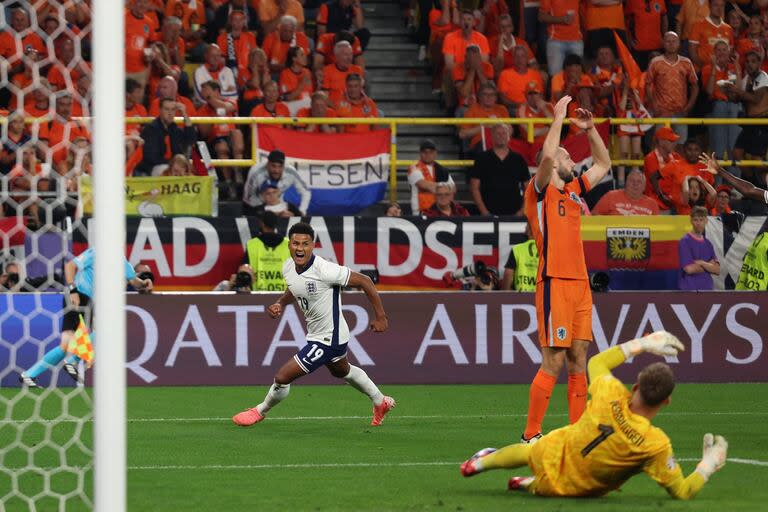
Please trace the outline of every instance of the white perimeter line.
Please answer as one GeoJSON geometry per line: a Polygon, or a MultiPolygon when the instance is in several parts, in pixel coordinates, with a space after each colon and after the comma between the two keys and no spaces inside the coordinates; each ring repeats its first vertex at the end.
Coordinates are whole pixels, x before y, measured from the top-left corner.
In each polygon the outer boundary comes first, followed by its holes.
{"type": "MultiPolygon", "coordinates": [[[[270,469],[303,469],[326,468],[368,468],[391,467],[419,467],[442,466],[454,466],[458,468],[461,462],[434,461],[436,462],[400,462],[352,463],[323,463],[313,464],[309,463],[297,464],[271,464],[249,465],[171,465],[129,466],[127,470],[247,470],[270,469]]],[[[730,458],[726,463],[732,463],[768,467],[768,461],[763,461],[750,459],[730,458]]],[[[700,461],[698,458],[682,458],[678,461],[689,462],[700,461]]]]}
{"type": "MultiPolygon", "coordinates": [[[[520,418],[527,417],[527,414],[487,414],[465,415],[401,415],[393,414],[389,421],[400,419],[473,419],[496,418],[520,418]]],[[[172,418],[129,418],[127,423],[156,423],[189,422],[219,422],[230,421],[231,417],[176,417],[172,418]]],[[[768,416],[768,411],[704,411],[700,412],[682,412],[662,413],[657,416],[681,416],[768,416]]],[[[329,421],[369,419],[370,415],[364,416],[284,416],[270,417],[268,421],[329,421]]],[[[0,420],[0,425],[7,424],[15,424],[38,423],[46,424],[51,423],[79,423],[85,421],[92,421],[92,417],[86,420],[75,418],[65,419],[31,420],[0,420]]],[[[547,417],[567,417],[567,414],[548,414],[547,417]]]]}

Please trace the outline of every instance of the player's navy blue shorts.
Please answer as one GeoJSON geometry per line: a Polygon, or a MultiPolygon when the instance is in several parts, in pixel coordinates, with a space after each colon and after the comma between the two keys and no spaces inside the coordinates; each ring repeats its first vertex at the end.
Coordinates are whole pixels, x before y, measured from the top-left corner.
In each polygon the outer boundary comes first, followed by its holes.
{"type": "Polygon", "coordinates": [[[299,366],[308,374],[329,363],[335,362],[344,357],[347,352],[347,343],[335,346],[330,346],[314,341],[309,341],[294,357],[299,366]]]}

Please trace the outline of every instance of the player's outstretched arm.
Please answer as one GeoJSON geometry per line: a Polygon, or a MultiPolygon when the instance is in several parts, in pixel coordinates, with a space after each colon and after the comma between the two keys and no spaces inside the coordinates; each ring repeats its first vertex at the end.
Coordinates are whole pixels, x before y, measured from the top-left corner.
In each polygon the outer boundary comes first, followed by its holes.
{"type": "Polygon", "coordinates": [[[576,118],[570,119],[571,123],[586,131],[594,164],[583,174],[589,183],[590,189],[602,181],[611,168],[611,162],[609,153],[600,134],[594,125],[592,113],[584,109],[576,109],[576,118]]]}
{"type": "Polygon", "coordinates": [[[537,191],[542,191],[550,182],[554,168],[554,161],[556,152],[560,144],[560,139],[562,130],[562,126],[567,114],[567,108],[572,98],[568,94],[558,101],[554,108],[553,120],[543,144],[541,152],[541,159],[535,177],[535,186],[537,191]]]}
{"type": "Polygon", "coordinates": [[[645,465],[644,470],[649,476],[666,489],[670,496],[676,499],[686,500],[694,498],[712,475],[724,466],[726,461],[728,444],[724,437],[706,433],[703,439],[703,456],[697,467],[688,477],[684,477],[681,469],[672,456],[671,449],[660,453],[645,465]]]}
{"type": "Polygon", "coordinates": [[[593,356],[588,362],[588,375],[591,382],[606,374],[610,373],[612,369],[618,366],[628,359],[644,352],[649,352],[661,356],[674,356],[680,351],[684,351],[684,346],[674,335],[665,331],[658,331],[640,338],[634,339],[593,356]]]}
{"type": "Polygon", "coordinates": [[[274,303],[267,308],[268,313],[271,318],[275,319],[280,317],[283,311],[283,308],[288,305],[295,302],[295,298],[290,291],[291,290],[286,289],[283,295],[274,303]]]}
{"type": "Polygon", "coordinates": [[[700,162],[707,166],[706,170],[712,174],[721,176],[723,180],[734,188],[745,197],[755,201],[768,203],[768,191],[761,189],[750,183],[735,176],[727,170],[721,167],[715,157],[714,152],[710,155],[703,153],[699,158],[700,162]]]}
{"type": "Polygon", "coordinates": [[[368,276],[355,272],[351,272],[349,277],[348,286],[356,288],[362,289],[373,307],[375,317],[370,325],[370,329],[376,332],[383,332],[387,330],[388,326],[388,320],[379,294],[373,282],[368,276]]]}

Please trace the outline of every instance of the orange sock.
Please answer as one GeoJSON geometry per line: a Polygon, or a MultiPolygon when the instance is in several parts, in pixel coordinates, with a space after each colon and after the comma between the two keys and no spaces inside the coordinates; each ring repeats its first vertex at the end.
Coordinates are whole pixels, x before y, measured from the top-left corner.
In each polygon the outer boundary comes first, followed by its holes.
{"type": "Polygon", "coordinates": [[[540,432],[543,420],[548,407],[552,391],[556,382],[556,377],[549,375],[540,369],[537,373],[531,385],[529,395],[529,406],[527,422],[524,434],[524,438],[528,439],[540,432]]]}
{"type": "Polygon", "coordinates": [[[568,379],[568,398],[569,420],[571,424],[576,423],[584,412],[587,401],[587,377],[584,372],[579,374],[569,374],[568,379]]]}

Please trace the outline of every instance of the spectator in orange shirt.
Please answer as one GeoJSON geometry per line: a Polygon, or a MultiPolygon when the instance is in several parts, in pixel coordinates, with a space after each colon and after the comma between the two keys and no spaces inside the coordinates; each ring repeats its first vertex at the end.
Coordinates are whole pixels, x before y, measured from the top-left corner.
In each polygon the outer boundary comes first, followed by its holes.
{"type": "Polygon", "coordinates": [[[38,63],[40,56],[38,52],[34,48],[30,47],[25,50],[23,62],[24,66],[23,72],[15,74],[11,79],[12,88],[8,88],[12,95],[9,106],[11,110],[21,109],[25,109],[34,103],[34,98],[31,93],[32,88],[36,76],[39,76],[41,66],[38,63]]]}
{"type": "Polygon", "coordinates": [[[26,129],[23,110],[9,113],[6,132],[2,137],[0,148],[0,176],[4,176],[16,165],[20,150],[31,139],[26,129]]]}
{"type": "Polygon", "coordinates": [[[300,32],[304,32],[304,9],[301,3],[297,0],[259,0],[257,9],[260,23],[264,34],[269,34],[277,29],[284,16],[291,16],[297,21],[296,29],[300,32]]]}
{"type": "Polygon", "coordinates": [[[451,190],[455,189],[455,184],[448,170],[437,161],[437,145],[430,139],[425,139],[420,144],[419,148],[420,154],[419,159],[408,168],[408,182],[410,186],[411,194],[410,204],[412,215],[418,215],[424,212],[436,202],[437,184],[445,184],[451,190]]]}
{"type": "MultiPolygon", "coordinates": [[[[50,98],[52,92],[46,78],[40,78],[36,84],[36,86],[32,92],[32,95],[34,99],[33,105],[25,107],[26,113],[29,117],[37,118],[50,117],[51,119],[56,112],[52,112],[50,98]]],[[[33,133],[37,133],[37,125],[35,124],[31,130],[33,133]]]]}
{"type": "MultiPolygon", "coordinates": [[[[583,109],[591,112],[596,117],[605,117],[606,113],[605,109],[597,100],[597,95],[600,89],[593,84],[590,78],[587,76],[582,78],[580,82],[574,87],[576,91],[574,98],[568,106],[568,114],[569,118],[577,118],[576,109],[583,109]]],[[[580,133],[583,131],[572,123],[569,127],[568,135],[573,134],[580,133]]]]}
{"type": "MultiPolygon", "coordinates": [[[[298,111],[296,117],[303,118],[332,118],[337,117],[335,110],[330,107],[328,97],[326,93],[322,91],[316,91],[311,98],[311,104],[309,108],[303,108],[298,111]]],[[[338,132],[337,125],[319,124],[307,124],[309,125],[298,126],[297,129],[308,132],[334,133],[338,132]]]]}
{"type": "MultiPolygon", "coordinates": [[[[363,90],[363,81],[361,76],[351,72],[346,78],[346,91],[345,96],[338,104],[337,110],[338,117],[345,118],[376,118],[380,117],[376,104],[373,100],[366,96],[363,90]]],[[[345,133],[363,133],[368,132],[374,129],[375,125],[339,125],[340,129],[345,133]]]]}
{"type": "Polygon", "coordinates": [[[29,30],[30,26],[30,21],[28,13],[22,7],[15,7],[11,12],[10,27],[3,30],[0,34],[0,57],[6,60],[9,67],[7,71],[9,79],[14,75],[23,71],[23,64],[21,58],[26,48],[31,47],[38,51],[40,55],[47,56],[47,51],[46,46],[40,37],[36,34],[34,30],[29,30]],[[25,32],[28,32],[22,37],[20,37],[20,44],[17,45],[16,36],[25,32]]]}
{"type": "Polygon", "coordinates": [[[548,38],[546,51],[549,76],[554,76],[561,72],[566,57],[572,54],[583,58],[584,52],[584,45],[580,25],[580,0],[541,0],[538,20],[547,25],[548,38]]]}
{"type": "MultiPolygon", "coordinates": [[[[525,90],[526,96],[526,102],[520,105],[517,112],[517,117],[522,119],[531,118],[553,118],[554,114],[552,104],[545,101],[543,95],[543,87],[535,81],[528,83],[525,90]]],[[[535,124],[533,127],[534,134],[533,145],[542,144],[549,129],[549,124],[535,124]]],[[[528,141],[528,124],[519,124],[521,135],[524,141],[528,141]]]]}
{"type": "Polygon", "coordinates": [[[666,4],[663,0],[628,0],[625,9],[628,24],[629,46],[640,68],[646,70],[649,60],[650,52],[662,50],[662,35],[668,31],[669,27],[666,4]]]}
{"type": "Polygon", "coordinates": [[[508,108],[510,112],[516,112],[520,106],[526,102],[526,90],[530,83],[535,82],[542,91],[544,87],[544,79],[539,71],[528,66],[529,54],[527,49],[519,44],[514,51],[514,67],[503,70],[498,79],[498,85],[501,102],[508,108]]]}
{"type": "Polygon", "coordinates": [[[762,17],[756,14],[751,16],[749,22],[746,32],[743,36],[738,39],[735,48],[739,58],[739,64],[743,69],[745,62],[746,54],[750,52],[765,53],[763,46],[764,23],[762,17]]]}
{"type": "Polygon", "coordinates": [[[448,79],[454,67],[462,65],[466,54],[467,45],[476,45],[480,50],[483,61],[488,61],[490,50],[487,39],[483,34],[474,30],[475,18],[471,10],[462,10],[460,19],[461,25],[460,29],[446,35],[443,44],[442,52],[445,62],[445,67],[448,73],[448,79]]]}
{"type": "Polygon", "coordinates": [[[708,0],[683,0],[682,5],[676,17],[676,22],[674,31],[678,33],[681,39],[687,43],[691,36],[694,25],[708,16],[710,12],[710,9],[708,0]]]}
{"type": "Polygon", "coordinates": [[[475,16],[479,18],[479,23],[477,29],[489,38],[497,36],[499,32],[499,20],[501,16],[508,15],[510,10],[505,0],[484,0],[479,11],[475,11],[475,16]]]}
{"type": "Polygon", "coordinates": [[[616,48],[613,30],[625,43],[627,40],[623,4],[622,0],[587,0],[585,17],[586,39],[586,45],[590,57],[594,58],[598,49],[608,45],[614,52],[616,48]]]}
{"type": "Polygon", "coordinates": [[[258,47],[255,34],[247,30],[245,13],[243,11],[233,10],[230,14],[227,31],[220,34],[217,39],[217,44],[221,51],[224,57],[226,66],[233,71],[236,81],[241,74],[246,73],[249,55],[252,50],[258,47]]]}
{"type": "MultiPolygon", "coordinates": [[[[640,119],[648,116],[647,111],[642,103],[638,90],[630,87],[630,81],[628,76],[624,75],[622,83],[622,92],[620,96],[614,117],[619,118],[640,119]]],[[[619,141],[620,159],[633,159],[642,157],[642,134],[650,128],[637,125],[619,125],[616,131],[619,141]]],[[[623,186],[625,179],[625,166],[617,166],[617,182],[619,186],[623,186]]]]}
{"type": "Polygon", "coordinates": [[[643,172],[634,167],[629,173],[626,179],[626,183],[623,189],[609,191],[600,199],[591,212],[594,215],[622,215],[626,216],[641,215],[659,215],[659,210],[658,206],[654,200],[643,193],[646,185],[646,181],[643,172]]]}
{"type": "Polygon", "coordinates": [[[498,34],[489,39],[490,53],[492,62],[497,76],[505,69],[510,68],[514,66],[514,52],[518,46],[524,47],[527,51],[528,59],[528,64],[532,67],[538,68],[534,54],[524,39],[515,38],[513,31],[513,25],[512,16],[505,14],[499,17],[499,27],[498,34]]]}
{"type": "Polygon", "coordinates": [[[56,53],[57,58],[49,69],[47,77],[51,87],[55,90],[74,90],[76,82],[80,76],[91,73],[91,66],[80,58],[76,58],[75,53],[75,44],[70,38],[66,37],[61,40],[56,53]]]}
{"type": "Polygon", "coordinates": [[[150,69],[150,73],[148,83],[148,93],[150,98],[156,96],[158,85],[161,79],[167,76],[174,78],[178,84],[182,77],[182,69],[180,66],[173,64],[168,48],[161,42],[156,42],[151,45],[152,57],[150,69]]]}
{"type": "Polygon", "coordinates": [[[598,88],[598,92],[597,96],[599,101],[604,107],[608,107],[614,113],[616,109],[616,100],[621,91],[624,73],[621,64],[616,60],[614,51],[611,46],[606,45],[597,49],[596,53],[597,57],[594,65],[590,71],[590,77],[592,81],[598,88]]]}
{"type": "Polygon", "coordinates": [[[270,70],[274,73],[279,73],[284,68],[288,50],[293,47],[301,47],[308,56],[310,52],[310,45],[307,36],[302,32],[297,32],[297,20],[292,16],[283,16],[277,30],[269,34],[265,39],[263,43],[263,48],[267,56],[270,70]]]}
{"type": "MultiPolygon", "coordinates": [[[[687,117],[695,104],[699,91],[698,79],[692,62],[687,58],[679,55],[680,39],[675,32],[667,32],[663,38],[664,54],[651,60],[646,77],[646,90],[645,105],[654,117],[687,117]]],[[[688,130],[686,125],[675,125],[675,130],[681,137],[686,138],[688,130]]]]}
{"type": "Polygon", "coordinates": [[[175,16],[168,16],[163,19],[160,33],[156,40],[161,43],[166,47],[168,52],[169,64],[183,69],[186,62],[186,45],[184,40],[181,36],[183,25],[182,20],[175,16]]]}
{"type": "Polygon", "coordinates": [[[333,34],[331,33],[326,33],[318,39],[313,59],[313,70],[322,70],[323,66],[335,63],[334,49],[336,44],[341,41],[348,41],[352,46],[354,59],[353,63],[365,69],[365,62],[360,41],[353,33],[345,30],[333,34]]]}
{"type": "MultiPolygon", "coordinates": [[[[148,117],[147,109],[140,103],[143,99],[143,89],[139,83],[132,79],[126,79],[125,84],[125,117],[148,117]]],[[[141,124],[126,124],[125,134],[126,136],[126,158],[129,158],[141,143],[140,134],[141,128],[141,124]]]]}
{"type": "MultiPolygon", "coordinates": [[[[460,15],[456,4],[451,0],[439,0],[439,5],[437,5],[429,11],[429,36],[428,45],[429,59],[432,65],[433,81],[433,91],[440,91],[445,73],[445,61],[443,53],[443,46],[445,37],[450,33],[458,29],[460,24],[460,15]]],[[[426,59],[427,50],[425,48],[422,57],[422,48],[420,45],[419,52],[419,60],[422,61],[426,59]]],[[[424,45],[421,28],[419,34],[420,43],[424,45]]]]}
{"type": "MultiPolygon", "coordinates": [[[[737,118],[741,111],[741,103],[731,101],[719,85],[726,81],[735,85],[742,75],[738,59],[732,57],[729,45],[723,41],[718,41],[714,46],[714,53],[711,58],[711,62],[703,67],[701,77],[704,88],[708,96],[711,109],[709,117],[718,118],[737,118]]],[[[708,127],[710,151],[714,152],[717,159],[724,159],[726,154],[732,159],[734,146],[741,129],[738,125],[712,125],[708,127]]]]}
{"type": "Polygon", "coordinates": [[[731,193],[731,187],[723,184],[716,188],[717,196],[715,204],[710,213],[712,216],[727,215],[732,213],[732,208],[730,207],[731,193]]]}
{"type": "Polygon", "coordinates": [[[280,74],[279,80],[280,94],[283,99],[286,103],[291,111],[292,115],[301,108],[310,106],[311,99],[311,95],[314,91],[314,87],[311,73],[307,67],[307,56],[303,49],[297,46],[289,49],[284,68],[280,74]]]}
{"type": "MultiPolygon", "coordinates": [[[[233,124],[219,124],[207,125],[203,124],[198,127],[200,137],[206,141],[213,154],[220,159],[242,159],[244,151],[244,141],[242,131],[233,124]]],[[[221,89],[218,83],[214,81],[209,81],[201,86],[201,94],[206,103],[197,110],[197,117],[237,117],[237,105],[233,101],[222,98],[221,89]]],[[[231,167],[220,168],[223,184],[229,195],[229,200],[238,198],[237,188],[244,184],[244,174],[231,167]]]]}
{"type": "Polygon", "coordinates": [[[673,161],[682,160],[682,156],[675,151],[679,137],[670,127],[660,127],[654,134],[656,148],[645,156],[643,169],[646,177],[646,185],[645,194],[655,200],[660,210],[667,211],[672,205],[671,198],[673,194],[672,180],[666,178],[661,174],[660,170],[673,161]]]}
{"type": "Polygon", "coordinates": [[[185,108],[185,112],[189,115],[195,115],[195,107],[189,99],[179,94],[177,81],[172,76],[166,76],[159,80],[155,98],[151,101],[148,113],[152,117],[156,117],[160,115],[160,102],[164,99],[171,99],[176,102],[182,103],[185,108]]]}
{"type": "MultiPolygon", "coordinates": [[[[466,54],[461,65],[454,67],[452,73],[453,85],[457,94],[458,104],[460,111],[457,111],[457,117],[461,117],[464,109],[477,101],[476,94],[479,87],[485,83],[493,80],[493,68],[491,64],[483,61],[479,48],[475,45],[469,45],[466,49],[466,54]]],[[[448,108],[455,106],[445,101],[448,108]]]]}
{"type": "Polygon", "coordinates": [[[567,94],[575,97],[577,92],[577,85],[588,80],[591,82],[590,76],[584,73],[581,56],[573,54],[569,54],[563,62],[563,70],[552,77],[551,84],[551,101],[554,103],[567,94]]]}
{"type": "Polygon", "coordinates": [[[72,120],[72,112],[73,100],[72,93],[65,91],[60,91],[55,95],[56,101],[56,115],[54,119],[40,125],[38,136],[39,140],[45,142],[47,146],[53,153],[52,161],[56,163],[65,158],[67,154],[67,145],[73,141],[76,137],[81,136],[90,140],[90,134],[84,123],[72,120]]]}
{"type": "Polygon", "coordinates": [[[17,195],[11,195],[11,199],[24,214],[36,225],[40,225],[39,206],[40,198],[30,192],[43,192],[49,190],[48,178],[51,169],[48,165],[41,163],[38,159],[38,149],[35,144],[29,143],[23,148],[21,161],[7,174],[9,188],[11,193],[17,192],[17,195]]]}
{"type": "MultiPolygon", "coordinates": [[[[690,212],[690,207],[698,204],[704,194],[697,195],[695,191],[691,190],[697,186],[688,187],[686,177],[693,176],[700,178],[709,184],[714,183],[713,176],[706,171],[706,167],[698,161],[701,153],[701,146],[695,139],[689,139],[683,146],[683,160],[673,160],[659,170],[664,180],[670,180],[671,196],[661,199],[666,203],[671,204],[677,214],[686,214],[690,212]],[[685,188],[687,190],[686,195],[682,195],[685,188]],[[688,200],[693,199],[693,203],[688,200]]],[[[712,189],[712,202],[715,195],[714,189],[712,189]]],[[[703,192],[703,189],[697,191],[703,192]]]]}
{"type": "Polygon", "coordinates": [[[264,102],[254,107],[250,113],[250,117],[290,117],[291,113],[288,107],[285,103],[278,101],[279,97],[279,93],[278,84],[273,81],[269,81],[263,86],[264,96],[264,102]]]}
{"type": "MultiPolygon", "coordinates": [[[[507,108],[498,103],[498,95],[496,87],[493,82],[489,81],[479,87],[477,94],[478,101],[472,104],[464,114],[463,118],[505,118],[510,117],[507,108]]],[[[483,150],[481,146],[482,132],[486,127],[483,125],[462,125],[459,130],[459,138],[466,142],[469,139],[469,143],[466,148],[469,152],[480,152],[483,150]]]]}
{"type": "MultiPolygon", "coordinates": [[[[238,10],[245,13],[248,30],[254,33],[258,33],[261,29],[258,16],[256,10],[248,4],[246,0],[229,0],[218,4],[212,20],[209,19],[206,37],[209,43],[214,43],[221,32],[225,31],[232,11],[238,10]]],[[[203,20],[198,23],[204,23],[203,20]]]]}
{"type": "Polygon", "coordinates": [[[126,78],[131,78],[139,82],[142,86],[146,86],[149,75],[149,65],[153,55],[150,48],[151,40],[158,28],[156,20],[147,14],[148,7],[147,0],[132,0],[129,8],[125,13],[125,60],[126,78]]]}
{"type": "Polygon", "coordinates": [[[698,69],[711,61],[714,50],[714,44],[719,41],[725,41],[731,49],[734,45],[734,33],[732,28],[724,20],[725,0],[710,0],[710,14],[705,18],[699,21],[693,26],[689,40],[689,54],[691,59],[698,69]]]}
{"type": "Polygon", "coordinates": [[[336,105],[339,100],[342,99],[346,88],[346,76],[351,73],[355,73],[363,77],[364,73],[361,67],[352,64],[353,58],[353,52],[352,47],[347,41],[340,41],[334,48],[334,53],[336,61],[334,64],[329,64],[323,67],[321,88],[328,92],[328,98],[332,106],[336,105]]]}

